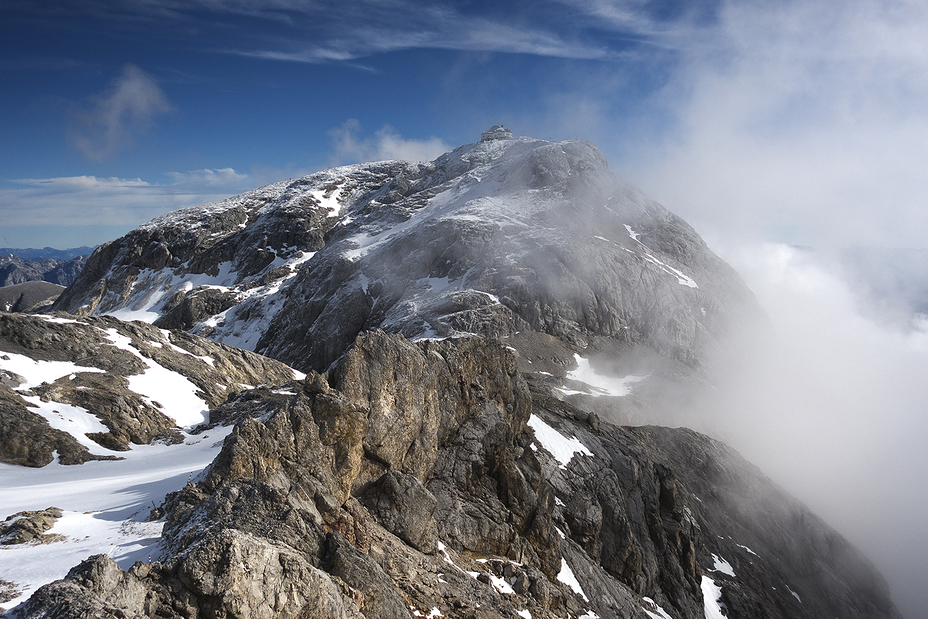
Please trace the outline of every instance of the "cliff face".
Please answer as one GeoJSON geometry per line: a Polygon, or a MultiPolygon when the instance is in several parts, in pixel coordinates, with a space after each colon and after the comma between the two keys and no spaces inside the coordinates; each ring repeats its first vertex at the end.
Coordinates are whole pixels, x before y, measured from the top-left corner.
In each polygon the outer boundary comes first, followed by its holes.
{"type": "MultiPolygon", "coordinates": [[[[848,544],[724,445],[685,429],[619,428],[530,389],[518,372],[514,353],[497,343],[473,337],[415,344],[398,335],[373,332],[363,335],[326,376],[312,372],[288,398],[265,401],[262,414],[241,420],[201,479],[168,496],[160,563],[138,563],[125,572],[105,555],[94,556],[72,570],[65,579],[41,588],[14,617],[145,616],[178,617],[453,617],[700,617],[723,605],[730,617],[897,617],[881,579],[848,544]]],[[[215,413],[245,405],[233,399],[215,413]]]]}

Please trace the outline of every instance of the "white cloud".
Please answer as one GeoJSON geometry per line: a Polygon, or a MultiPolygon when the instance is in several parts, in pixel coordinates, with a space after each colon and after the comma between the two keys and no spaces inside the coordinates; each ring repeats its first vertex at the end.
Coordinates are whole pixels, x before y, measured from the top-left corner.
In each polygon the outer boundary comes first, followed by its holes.
{"type": "Polygon", "coordinates": [[[163,92],[152,77],[134,65],[128,64],[103,94],[96,96],[89,107],[75,110],[71,119],[70,136],[76,148],[89,160],[101,160],[113,156],[120,150],[130,145],[149,128],[155,118],[172,110],[172,106],[163,92]]]}
{"type": "Polygon", "coordinates": [[[396,159],[411,161],[431,161],[452,148],[439,138],[431,137],[426,140],[405,139],[394,130],[391,126],[387,125],[378,130],[373,137],[360,138],[361,126],[357,119],[349,119],[339,127],[329,132],[334,148],[333,165],[347,163],[396,159]]]}
{"type": "Polygon", "coordinates": [[[715,370],[718,381],[702,407],[702,420],[688,419],[687,423],[728,442],[862,549],[887,578],[903,613],[923,607],[925,593],[918,583],[928,569],[928,521],[924,520],[925,498],[910,488],[919,486],[928,464],[923,438],[928,434],[928,381],[924,380],[928,359],[928,325],[916,321],[908,331],[861,314],[858,292],[836,275],[820,252],[805,251],[778,244],[751,245],[734,242],[721,248],[723,256],[743,275],[772,319],[772,333],[741,333],[731,354],[719,357],[715,370]]]}
{"type": "Polygon", "coordinates": [[[704,230],[714,230],[720,235],[753,235],[767,239],[818,245],[879,244],[924,246],[928,220],[925,197],[928,193],[928,64],[928,8],[923,2],[859,0],[837,4],[815,0],[772,4],[727,2],[713,31],[712,44],[688,49],[663,95],[677,121],[658,147],[643,146],[629,158],[647,191],[704,230]]]}
{"type": "Polygon", "coordinates": [[[199,170],[183,173],[175,172],[169,173],[170,183],[152,183],[141,179],[107,178],[92,176],[61,177],[44,179],[17,179],[10,182],[10,186],[0,189],[0,201],[3,205],[3,227],[28,226],[82,226],[93,225],[110,226],[119,225],[133,227],[171,210],[221,199],[242,191],[249,177],[230,168],[211,170],[199,170]]]}
{"type": "Polygon", "coordinates": [[[179,172],[170,172],[169,175],[173,180],[175,185],[195,185],[218,186],[228,186],[240,183],[248,179],[248,174],[241,174],[230,168],[224,168],[220,169],[203,169],[183,173],[179,172]]]}

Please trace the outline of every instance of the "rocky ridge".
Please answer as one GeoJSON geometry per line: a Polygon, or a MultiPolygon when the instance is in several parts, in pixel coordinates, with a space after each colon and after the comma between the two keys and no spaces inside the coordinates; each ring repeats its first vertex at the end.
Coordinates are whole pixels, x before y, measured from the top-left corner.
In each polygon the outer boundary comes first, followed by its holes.
{"type": "Polygon", "coordinates": [[[309,373],[298,392],[240,421],[203,477],[167,497],[161,561],[122,570],[105,555],[92,556],[61,580],[43,587],[11,617],[126,617],[414,617],[667,617],[696,619],[724,605],[728,617],[897,617],[880,578],[853,548],[724,445],[685,429],[615,427],[546,395],[532,392],[517,370],[516,354],[497,343],[477,338],[412,343],[401,336],[375,332],[364,334],[327,374],[309,373]]]}
{"type": "Polygon", "coordinates": [[[5,287],[32,281],[43,281],[62,286],[68,286],[76,279],[86,260],[88,255],[82,255],[65,260],[61,259],[49,258],[38,260],[28,260],[14,254],[0,255],[0,287],[5,287]]]}

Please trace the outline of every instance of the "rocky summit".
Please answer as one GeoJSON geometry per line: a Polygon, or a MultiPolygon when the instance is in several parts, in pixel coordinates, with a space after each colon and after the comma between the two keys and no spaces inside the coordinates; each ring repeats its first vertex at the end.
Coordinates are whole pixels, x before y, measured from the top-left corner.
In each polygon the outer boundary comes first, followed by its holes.
{"type": "Polygon", "coordinates": [[[545,142],[493,127],[480,140],[425,163],[383,162],[336,168],[215,203],[167,214],[96,250],[48,315],[0,314],[0,443],[3,474],[35,495],[0,489],[0,498],[16,506],[1,514],[0,587],[14,617],[355,618],[440,617],[481,618],[898,618],[884,582],[859,551],[727,446],[687,429],[621,423],[647,412],[680,405],[679,395],[711,383],[706,361],[733,324],[764,319],[749,290],[686,223],[611,175],[602,154],[586,141],[545,142]],[[52,577],[18,578],[3,555],[26,559],[70,543],[88,550],[52,577]],[[96,502],[54,485],[64,476],[111,490],[96,502]],[[89,512],[117,525],[77,533],[89,512]]]}

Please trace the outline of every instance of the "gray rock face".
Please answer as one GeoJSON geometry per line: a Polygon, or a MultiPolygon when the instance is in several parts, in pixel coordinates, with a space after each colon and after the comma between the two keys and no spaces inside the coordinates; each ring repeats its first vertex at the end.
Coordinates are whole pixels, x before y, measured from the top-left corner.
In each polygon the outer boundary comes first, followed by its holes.
{"type": "Polygon", "coordinates": [[[56,520],[62,516],[62,511],[54,507],[50,507],[44,510],[21,512],[7,517],[5,521],[0,523],[0,545],[6,545],[21,544],[36,541],[41,541],[46,531],[51,528],[56,520]]]}
{"type": "Polygon", "coordinates": [[[446,617],[503,618],[530,611],[532,617],[646,617],[660,614],[693,619],[704,617],[706,579],[718,586],[729,617],[898,617],[876,572],[842,539],[725,446],[688,430],[615,427],[542,393],[532,393],[518,372],[515,354],[496,342],[475,338],[411,343],[402,336],[373,332],[363,336],[327,375],[309,374],[298,394],[265,402],[265,415],[241,419],[203,480],[167,497],[162,562],[122,571],[105,555],[89,558],[60,581],[44,586],[14,613],[18,617],[127,617],[413,617],[439,612],[446,617]]]}

